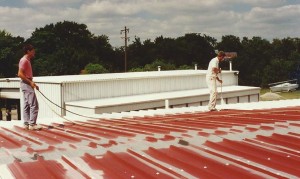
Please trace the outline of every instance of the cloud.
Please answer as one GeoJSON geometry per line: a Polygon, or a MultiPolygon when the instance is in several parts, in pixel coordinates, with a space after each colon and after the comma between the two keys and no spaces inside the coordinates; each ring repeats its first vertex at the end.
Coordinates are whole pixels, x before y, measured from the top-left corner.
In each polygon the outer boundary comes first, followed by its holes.
{"type": "Polygon", "coordinates": [[[81,2],[81,0],[25,0],[26,3],[30,5],[54,5],[69,4],[73,4],[81,2]]]}
{"type": "Polygon", "coordinates": [[[299,22],[297,18],[295,17],[299,17],[300,13],[300,5],[288,5],[290,6],[286,6],[275,8],[263,8],[259,7],[253,8],[247,15],[246,13],[245,19],[251,20],[252,22],[256,22],[269,24],[280,23],[284,23],[288,22],[292,20],[295,20],[299,22]]]}
{"type": "Polygon", "coordinates": [[[213,0],[170,0],[166,1],[156,0],[67,0],[63,1],[59,0],[25,0],[29,5],[25,7],[0,7],[0,29],[5,29],[14,35],[19,35],[26,38],[30,37],[32,31],[36,28],[44,27],[46,24],[55,23],[66,20],[86,24],[89,30],[96,35],[107,35],[110,41],[113,46],[121,46],[124,42],[121,38],[120,30],[127,26],[130,30],[129,35],[132,41],[135,36],[140,37],[142,41],[148,39],[154,40],[157,36],[172,37],[177,37],[182,36],[186,33],[201,33],[219,39],[224,35],[233,35],[241,37],[248,36],[259,36],[270,39],[274,37],[299,37],[300,29],[299,20],[300,12],[299,5],[287,0],[213,0]]]}
{"type": "Polygon", "coordinates": [[[281,6],[285,4],[289,1],[291,0],[253,0],[249,1],[247,0],[243,0],[245,4],[246,3],[249,4],[255,7],[276,7],[281,6]]]}
{"type": "Polygon", "coordinates": [[[252,34],[258,36],[262,36],[265,38],[282,38],[290,36],[293,37],[299,37],[300,26],[299,25],[300,5],[290,5],[274,8],[266,8],[258,7],[254,8],[249,12],[244,15],[240,22],[240,29],[244,29],[245,33],[242,35],[252,34]]]}
{"type": "Polygon", "coordinates": [[[87,23],[87,25],[96,31],[105,23],[107,25],[101,29],[109,27],[111,32],[119,31],[122,27],[126,25],[132,29],[131,33],[137,31],[133,36],[139,36],[143,39],[147,39],[151,37],[152,41],[156,37],[162,35],[170,37],[174,37],[184,35],[184,33],[199,32],[203,29],[197,27],[197,26],[204,27],[211,23],[220,24],[223,18],[217,19],[214,18],[215,13],[219,12],[215,10],[219,5],[219,0],[204,1],[190,0],[183,2],[179,0],[160,1],[154,0],[141,0],[139,1],[97,1],[81,6],[80,10],[82,19],[89,19],[89,21],[93,23],[87,23]],[[209,21],[210,17],[214,20],[209,21]],[[205,21],[202,24],[201,20],[205,21]],[[118,28],[118,31],[113,29],[118,28]]]}

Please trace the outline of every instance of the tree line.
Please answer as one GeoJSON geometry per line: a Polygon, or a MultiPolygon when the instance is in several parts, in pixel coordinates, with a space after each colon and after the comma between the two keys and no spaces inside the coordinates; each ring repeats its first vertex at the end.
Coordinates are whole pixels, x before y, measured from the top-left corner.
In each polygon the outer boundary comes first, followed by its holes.
{"type": "MultiPolygon", "coordinates": [[[[270,83],[291,79],[300,64],[300,39],[287,37],[282,39],[273,39],[271,42],[261,37],[254,37],[250,38],[246,37],[240,38],[233,35],[224,35],[220,41],[207,35],[198,33],[191,33],[175,38],[159,36],[152,41],[148,39],[142,42],[139,37],[135,37],[126,49],[127,55],[127,67],[128,71],[150,71],[157,70],[157,66],[161,66],[161,70],[189,69],[193,69],[196,63],[199,69],[206,69],[211,58],[216,57],[215,50],[221,50],[231,52],[237,52],[238,57],[233,60],[233,69],[239,71],[239,85],[245,85],[265,87],[270,83]]],[[[85,24],[80,24],[75,22],[63,21],[40,28],[36,28],[31,37],[25,40],[23,37],[15,37],[5,30],[0,30],[0,77],[15,77],[18,69],[18,63],[23,54],[22,47],[25,43],[30,43],[36,48],[36,56],[33,62],[34,76],[70,75],[81,74],[104,73],[124,72],[124,57],[125,47],[113,47],[109,42],[109,37],[105,35],[95,35],[90,32],[85,24]]],[[[224,61],[219,65],[225,70],[229,68],[228,62],[224,61]]]]}

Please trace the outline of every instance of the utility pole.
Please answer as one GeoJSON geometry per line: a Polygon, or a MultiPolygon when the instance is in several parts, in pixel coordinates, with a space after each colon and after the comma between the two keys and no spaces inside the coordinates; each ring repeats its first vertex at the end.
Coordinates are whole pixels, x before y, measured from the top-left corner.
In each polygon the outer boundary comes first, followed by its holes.
{"type": "Polygon", "coordinates": [[[129,29],[125,26],[126,27],[122,30],[121,30],[120,34],[122,34],[124,31],[125,36],[124,37],[120,37],[124,39],[125,43],[125,72],[127,72],[127,41],[129,41],[129,37],[127,37],[127,33],[129,33],[129,29]]]}

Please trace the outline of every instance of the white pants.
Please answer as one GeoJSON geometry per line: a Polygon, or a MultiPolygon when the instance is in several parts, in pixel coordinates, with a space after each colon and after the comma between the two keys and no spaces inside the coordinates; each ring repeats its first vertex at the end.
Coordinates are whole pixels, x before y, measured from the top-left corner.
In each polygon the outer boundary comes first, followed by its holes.
{"type": "Polygon", "coordinates": [[[208,107],[209,110],[211,110],[215,109],[216,104],[217,100],[217,90],[216,77],[207,76],[206,79],[207,85],[210,93],[210,97],[208,107]]]}
{"type": "Polygon", "coordinates": [[[22,81],[21,80],[21,84],[20,84],[22,92],[23,92],[24,100],[23,112],[24,124],[29,125],[27,124],[32,125],[36,124],[38,113],[39,107],[37,99],[35,93],[34,89],[28,84],[22,81]]]}

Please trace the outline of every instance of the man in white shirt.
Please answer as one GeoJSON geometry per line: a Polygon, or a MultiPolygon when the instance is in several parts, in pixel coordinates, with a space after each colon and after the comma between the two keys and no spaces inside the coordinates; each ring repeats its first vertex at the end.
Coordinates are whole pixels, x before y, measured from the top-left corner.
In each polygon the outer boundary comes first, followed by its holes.
{"type": "Polygon", "coordinates": [[[221,84],[222,82],[223,81],[218,78],[218,73],[221,73],[221,69],[219,67],[219,62],[223,60],[226,55],[225,56],[225,52],[221,51],[219,51],[217,56],[211,60],[208,66],[206,77],[206,81],[210,92],[210,98],[208,106],[209,111],[216,111],[216,107],[215,109],[217,98],[217,86],[216,81],[219,81],[221,84]]]}

